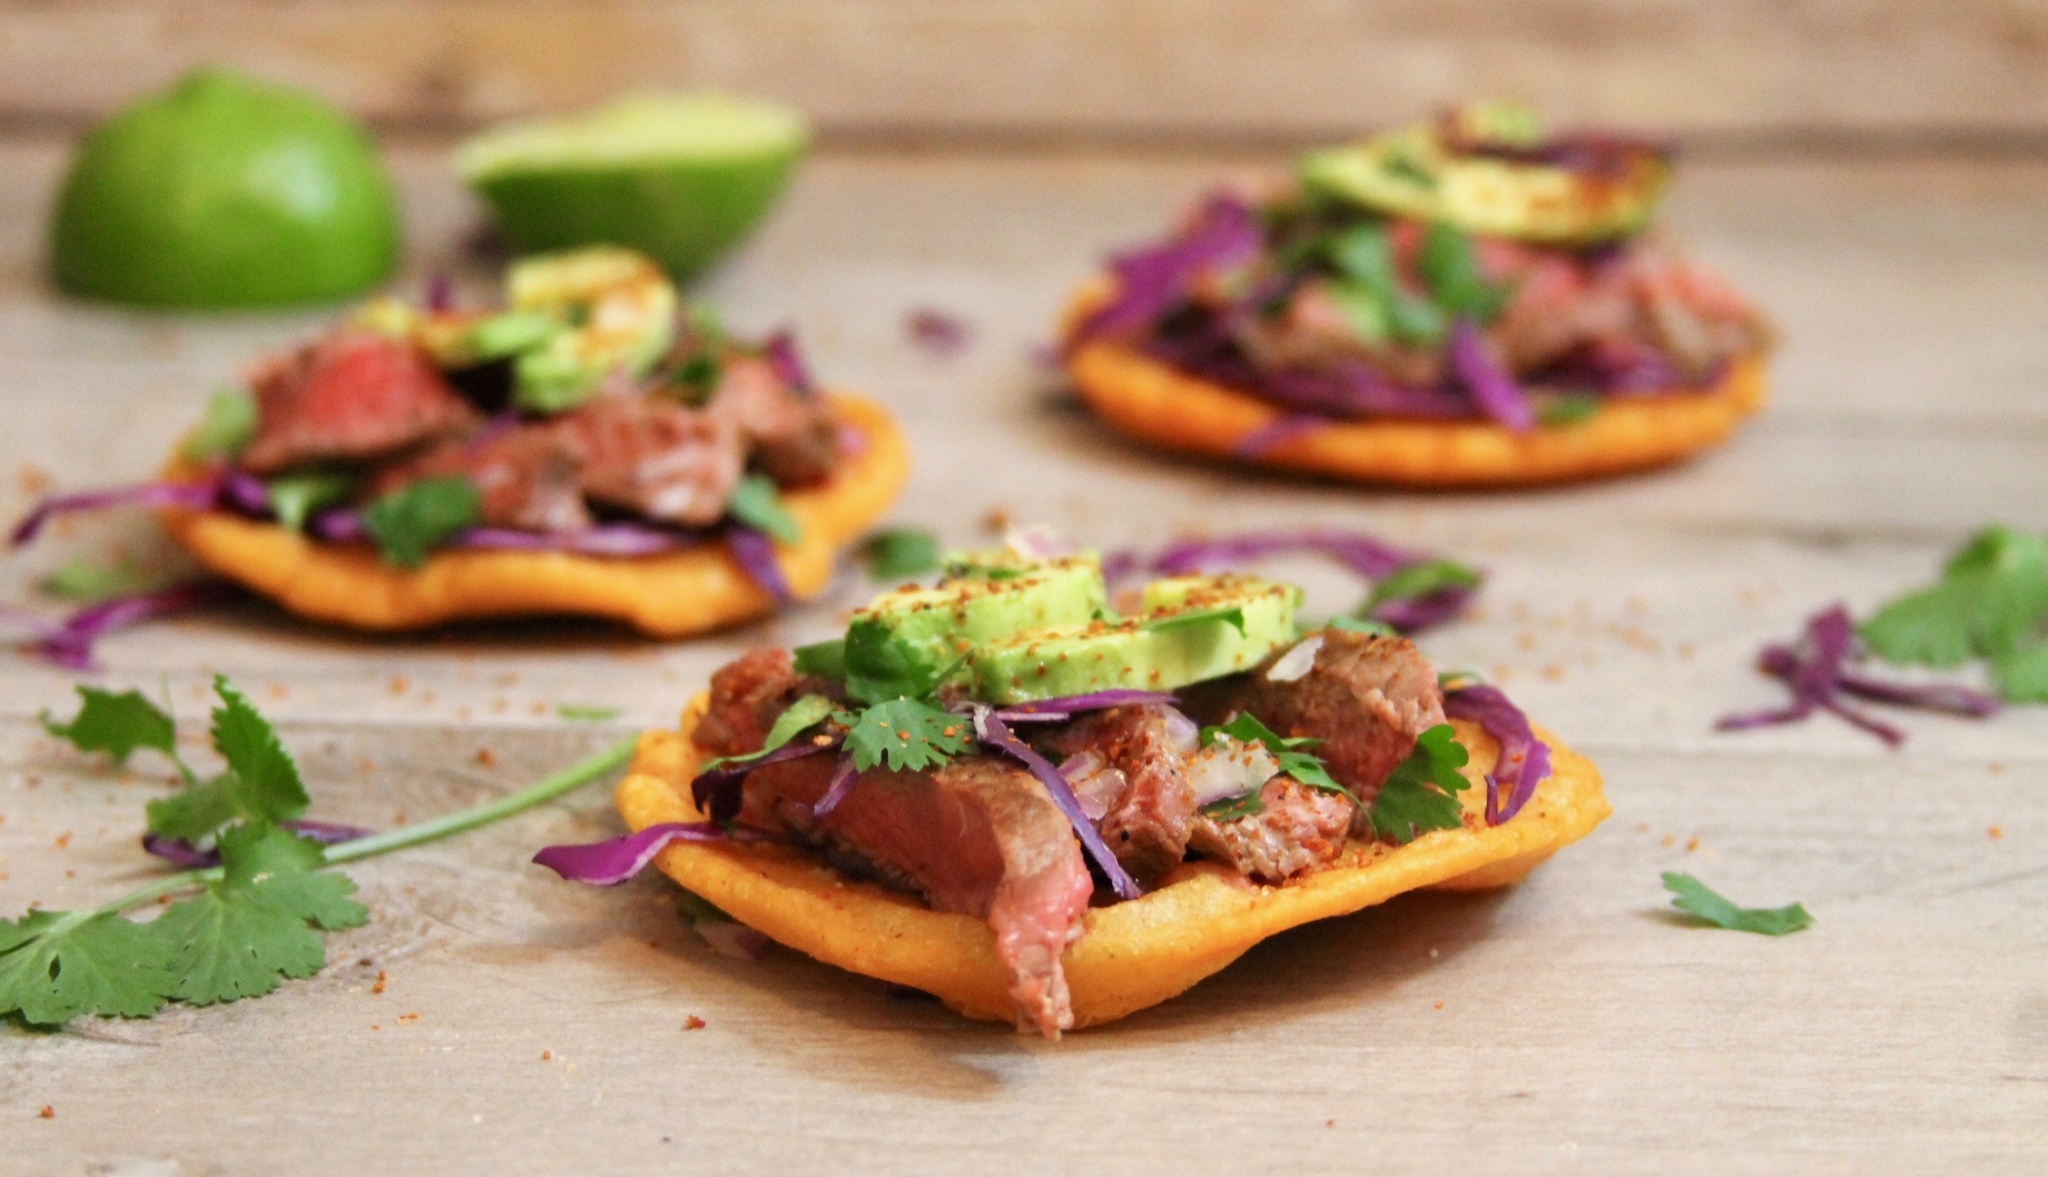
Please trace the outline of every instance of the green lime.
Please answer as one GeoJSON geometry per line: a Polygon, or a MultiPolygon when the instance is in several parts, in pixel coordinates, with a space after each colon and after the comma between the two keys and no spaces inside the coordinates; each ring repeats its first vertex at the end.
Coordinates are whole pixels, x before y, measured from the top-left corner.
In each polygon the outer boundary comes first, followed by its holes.
{"type": "Polygon", "coordinates": [[[186,308],[258,307],[331,301],[360,293],[387,278],[396,262],[400,238],[391,184],[366,135],[348,117],[312,95],[205,68],[114,115],[88,135],[65,180],[51,233],[51,267],[57,285],[76,294],[150,306],[186,308]]]}
{"type": "Polygon", "coordinates": [[[512,125],[492,130],[463,143],[456,159],[461,174],[492,206],[513,247],[528,253],[598,243],[624,246],[656,258],[680,281],[700,272],[744,236],[779,196],[809,140],[808,124],[800,113],[774,105],[707,94],[631,97],[582,116],[512,125]]]}

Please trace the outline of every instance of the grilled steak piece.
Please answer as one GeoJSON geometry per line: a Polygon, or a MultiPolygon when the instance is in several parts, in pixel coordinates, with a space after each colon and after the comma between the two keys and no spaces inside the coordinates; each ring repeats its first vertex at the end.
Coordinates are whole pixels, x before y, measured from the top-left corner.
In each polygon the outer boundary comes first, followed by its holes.
{"type": "Polygon", "coordinates": [[[1060,959],[1066,945],[1079,937],[1093,882],[1072,829],[1035,777],[1008,761],[985,756],[960,756],[935,772],[866,771],[828,816],[814,819],[811,809],[826,791],[834,766],[832,758],[821,756],[760,768],[747,777],[740,821],[763,828],[786,830],[820,847],[837,866],[922,896],[933,909],[985,918],[994,933],[996,954],[1008,970],[1018,1023],[1053,1038],[1073,1024],[1070,998],[1060,959]]]}
{"type": "Polygon", "coordinates": [[[838,691],[826,680],[796,672],[792,652],[785,649],[762,649],[749,652],[715,672],[710,681],[709,709],[694,728],[693,742],[710,757],[743,755],[760,749],[776,719],[797,700],[812,693],[838,698],[838,691]]]}
{"type": "Polygon", "coordinates": [[[258,406],[258,432],[240,461],[252,473],[267,474],[318,461],[377,459],[475,426],[481,419],[475,410],[451,388],[425,356],[409,342],[370,332],[338,331],[264,364],[250,377],[258,406]]]}
{"type": "Polygon", "coordinates": [[[555,431],[542,426],[514,426],[482,430],[469,438],[447,440],[380,470],[371,482],[371,493],[376,496],[426,478],[459,474],[467,476],[482,492],[481,519],[483,525],[544,532],[573,530],[591,525],[592,519],[581,496],[578,457],[555,431]]]}
{"type": "MultiPolygon", "coordinates": [[[[1187,757],[1195,751],[1196,728],[1171,706],[1152,704],[1115,708],[1082,716],[1046,737],[1044,742],[1058,757],[1097,755],[1106,769],[1122,776],[1123,789],[1107,802],[1097,825],[1108,845],[1127,869],[1142,879],[1157,878],[1184,858],[1196,803],[1186,775],[1187,757]]],[[[1090,777],[1091,784],[1105,784],[1099,773],[1090,777]]]]}
{"type": "Polygon", "coordinates": [[[836,427],[823,403],[789,387],[765,358],[743,355],[728,355],[706,411],[737,428],[750,452],[750,463],[783,486],[813,484],[830,476],[839,458],[836,427]]]}
{"type": "Polygon", "coordinates": [[[1189,848],[1203,856],[1227,862],[1249,878],[1271,885],[1328,866],[1342,853],[1357,807],[1349,798],[1305,786],[1283,775],[1269,780],[1259,792],[1265,807],[1261,812],[1226,822],[1197,814],[1190,827],[1189,848]]]}
{"type": "Polygon", "coordinates": [[[1205,723],[1221,723],[1238,713],[1247,711],[1284,737],[1313,737],[1321,741],[1312,751],[1325,761],[1332,776],[1368,805],[1394,767],[1413,752],[1418,734],[1445,721],[1436,671],[1409,640],[1328,629],[1317,636],[1322,642],[1308,671],[1294,681],[1275,681],[1266,675],[1272,663],[1253,672],[1193,687],[1182,695],[1187,712],[1205,723]]]}
{"type": "Polygon", "coordinates": [[[744,469],[740,434],[732,424],[703,411],[689,409],[664,398],[624,393],[603,394],[555,420],[553,426],[581,460],[582,493],[591,501],[631,510],[652,519],[694,526],[713,523],[723,515],[728,498],[744,469]]]}

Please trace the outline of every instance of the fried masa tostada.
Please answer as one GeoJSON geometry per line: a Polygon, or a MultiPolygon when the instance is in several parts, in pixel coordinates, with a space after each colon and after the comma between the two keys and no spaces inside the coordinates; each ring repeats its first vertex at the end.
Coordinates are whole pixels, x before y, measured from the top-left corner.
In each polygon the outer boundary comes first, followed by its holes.
{"type": "Polygon", "coordinates": [[[745,620],[822,589],[836,557],[888,509],[908,475],[908,446],[888,414],[872,402],[818,390],[787,332],[754,344],[724,331],[704,308],[685,306],[659,267],[628,251],[598,248],[522,260],[510,269],[506,306],[489,311],[375,300],[345,324],[256,367],[245,390],[223,392],[159,483],[50,499],[16,531],[20,543],[56,511],[132,503],[157,507],[171,535],[207,567],[309,617],[372,630],[408,629],[468,618],[555,614],[616,618],[657,636],[685,636],[745,620]]]}
{"type": "Polygon", "coordinates": [[[1050,1034],[1116,1019],[1179,994],[1272,934],[1423,888],[1476,889],[1512,884],[1609,815],[1596,766],[1533,728],[1496,688],[1440,677],[1407,638],[1342,626],[1297,632],[1294,588],[1240,576],[1170,578],[1147,586],[1142,610],[1126,618],[1107,613],[1093,560],[1079,557],[1047,563],[959,565],[936,588],[898,590],[856,614],[845,639],[795,651],[759,650],[723,668],[685,710],[679,730],[646,733],[616,800],[638,835],[677,834],[653,861],[682,886],[775,940],[835,966],[929,992],[960,1012],[1050,1034]]]}
{"type": "Polygon", "coordinates": [[[1167,241],[1113,258],[1110,275],[1077,294],[1063,325],[1065,365],[1085,403],[1120,432],[1167,448],[1325,476],[1412,486],[1512,486],[1604,476],[1666,464],[1718,443],[1766,401],[1767,323],[1739,292],[1667,243],[1651,225],[1670,170],[1666,144],[1600,134],[1547,135],[1519,108],[1488,106],[1460,110],[1438,122],[1311,154],[1293,179],[1242,184],[1210,194],[1167,241]]]}

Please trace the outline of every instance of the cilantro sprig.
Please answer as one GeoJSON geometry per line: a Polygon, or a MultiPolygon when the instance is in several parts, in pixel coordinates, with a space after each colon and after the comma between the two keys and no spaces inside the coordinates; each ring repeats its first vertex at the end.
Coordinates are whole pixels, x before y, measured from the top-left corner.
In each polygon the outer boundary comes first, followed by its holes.
{"type": "Polygon", "coordinates": [[[973,747],[976,741],[972,722],[921,699],[898,698],[871,705],[858,713],[838,712],[832,717],[847,728],[846,749],[857,769],[864,772],[885,762],[892,771],[924,771],[936,769],[973,747]]]}
{"type": "Polygon", "coordinates": [[[886,580],[909,576],[918,576],[939,569],[942,561],[937,537],[932,532],[911,528],[893,528],[875,532],[863,543],[860,552],[868,567],[868,575],[874,580],[886,580]]]}
{"type": "Polygon", "coordinates": [[[1198,737],[1200,745],[1206,747],[1225,737],[1246,745],[1259,744],[1278,762],[1280,772],[1303,784],[1322,791],[1349,795],[1349,790],[1333,778],[1322,760],[1306,750],[1320,744],[1320,740],[1309,737],[1281,737],[1250,713],[1243,711],[1226,724],[1206,726],[1200,729],[1198,737]]]}
{"type": "Polygon", "coordinates": [[[1810,927],[1813,921],[1811,914],[1799,903],[1771,909],[1741,907],[1714,891],[1693,875],[1676,872],[1665,872],[1660,876],[1664,886],[1672,895],[1672,906],[1704,924],[1726,929],[1773,936],[1787,935],[1810,927]]]}
{"type": "Polygon", "coordinates": [[[782,502],[776,483],[765,475],[749,474],[739,480],[728,498],[726,511],[733,519],[786,543],[798,543],[802,538],[802,526],[782,502]]]}
{"type": "Polygon", "coordinates": [[[475,482],[460,474],[420,480],[380,497],[362,511],[362,522],[387,562],[409,569],[421,566],[431,552],[458,533],[477,524],[481,520],[482,495],[475,482]]]}
{"type": "Polygon", "coordinates": [[[1979,658],[1986,659],[2001,693],[2008,701],[2048,702],[2048,541],[2009,527],[1995,525],[1979,533],[1947,563],[1937,584],[1891,601],[1860,627],[1860,636],[1872,652],[1889,661],[1951,667],[1979,658]]]}
{"type": "Polygon", "coordinates": [[[1471,785],[1459,770],[1469,762],[1469,753],[1457,740],[1454,727],[1442,723],[1419,734],[1414,752],[1397,766],[1380,789],[1367,813],[1377,837],[1404,845],[1427,831],[1457,828],[1462,825],[1463,809],[1457,794],[1471,785]]]}
{"type": "Polygon", "coordinates": [[[163,876],[94,909],[29,912],[14,921],[0,920],[0,1013],[34,1025],[56,1025],[81,1015],[148,1017],[172,1001],[203,1006],[266,994],[289,978],[309,977],[325,966],[323,933],[360,926],[370,912],[353,898],[355,884],[333,868],[452,836],[520,813],[602,777],[630,758],[636,741],[626,740],[525,790],[437,819],[326,848],[277,824],[305,808],[306,794],[297,769],[270,724],[224,679],[215,680],[221,705],[213,714],[212,744],[228,767],[205,782],[177,755],[175,720],[136,691],[115,693],[82,686],[80,711],[68,721],[43,720],[50,731],[84,752],[104,752],[119,763],[145,747],[169,757],[188,784],[168,810],[151,805],[151,831],[210,836],[222,864],[163,876]],[[138,922],[124,913],[173,899],[152,922],[138,922]]]}

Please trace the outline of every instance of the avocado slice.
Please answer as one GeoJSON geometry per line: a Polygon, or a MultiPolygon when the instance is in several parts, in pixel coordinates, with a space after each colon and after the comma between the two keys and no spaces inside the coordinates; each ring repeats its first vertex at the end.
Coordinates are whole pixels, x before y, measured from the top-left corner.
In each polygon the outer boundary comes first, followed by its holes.
{"type": "Polygon", "coordinates": [[[673,342],[678,299],[676,288],[659,266],[640,254],[612,247],[593,247],[525,258],[512,266],[507,280],[511,315],[501,315],[478,326],[501,328],[500,340],[467,340],[473,348],[481,343],[524,344],[514,360],[514,399],[521,409],[546,413],[563,412],[596,395],[605,379],[620,368],[637,377],[648,371],[673,342]],[[548,318],[560,323],[560,330],[545,330],[548,318]]]}
{"type": "Polygon", "coordinates": [[[1312,152],[1302,161],[1301,176],[1306,189],[1388,216],[1446,223],[1471,233],[1551,245],[1588,246],[1632,235],[1647,226],[1667,186],[1671,167],[1661,152],[1646,150],[1630,156],[1617,174],[1590,174],[1550,164],[1453,151],[1434,128],[1423,127],[1371,137],[1361,142],[1312,152]]]}
{"type": "Polygon", "coordinates": [[[1164,690],[1247,670],[1296,638],[1294,616],[1301,597],[1296,587],[1243,576],[1186,576],[1152,582],[1144,591],[1144,613],[1132,618],[1052,626],[977,643],[968,658],[979,698],[998,703],[1016,703],[1118,688],[1164,690]]]}
{"type": "Polygon", "coordinates": [[[921,694],[963,660],[974,647],[1026,631],[1083,624],[1106,611],[1106,592],[1099,562],[1093,553],[1051,560],[1030,560],[998,554],[983,554],[954,560],[946,577],[933,587],[906,587],[886,593],[855,614],[844,642],[843,661],[849,690],[857,696],[883,698],[921,694]]]}

